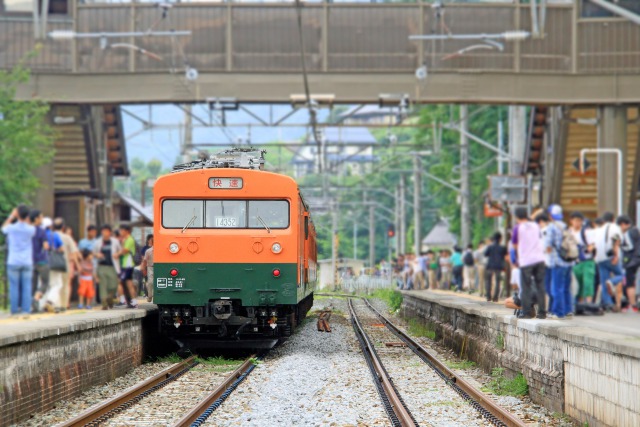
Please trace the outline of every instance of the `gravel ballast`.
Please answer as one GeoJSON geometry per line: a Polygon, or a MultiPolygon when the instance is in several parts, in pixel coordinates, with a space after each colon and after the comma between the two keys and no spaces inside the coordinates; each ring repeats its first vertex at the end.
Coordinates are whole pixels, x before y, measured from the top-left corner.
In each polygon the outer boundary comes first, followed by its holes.
{"type": "MultiPolygon", "coordinates": [[[[331,318],[332,333],[319,333],[316,328],[315,316],[308,318],[285,344],[273,350],[248,378],[207,421],[207,426],[356,426],[388,426],[389,422],[380,400],[365,362],[359,350],[351,325],[336,311],[331,318]]],[[[332,303],[341,313],[346,311],[345,300],[331,300],[321,299],[316,302],[314,309],[318,310],[332,303]]]]}
{"type": "Polygon", "coordinates": [[[491,426],[471,405],[464,400],[449,386],[444,382],[440,376],[407,347],[387,347],[385,343],[392,343],[400,341],[394,334],[381,324],[377,316],[361,300],[353,299],[353,305],[361,324],[375,347],[376,351],[395,386],[417,423],[422,426],[457,426],[480,427],[491,426]]]}
{"type": "Polygon", "coordinates": [[[173,363],[156,362],[152,363],[147,363],[135,368],[128,374],[106,384],[93,387],[72,400],[64,400],[57,403],[54,409],[43,413],[37,414],[32,418],[17,425],[23,427],[49,427],[63,422],[77,415],[92,406],[116,395],[155,374],[171,366],[173,363]]]}

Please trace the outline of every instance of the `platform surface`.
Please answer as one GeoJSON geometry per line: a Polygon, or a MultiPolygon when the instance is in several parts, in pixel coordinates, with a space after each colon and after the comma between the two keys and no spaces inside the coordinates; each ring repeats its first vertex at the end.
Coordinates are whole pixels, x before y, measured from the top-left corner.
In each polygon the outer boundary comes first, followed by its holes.
{"type": "Polygon", "coordinates": [[[6,314],[0,314],[0,347],[28,341],[32,341],[58,335],[121,323],[127,321],[143,318],[151,311],[156,309],[155,304],[140,304],[137,309],[117,308],[110,310],[102,310],[98,307],[91,310],[68,310],[63,313],[53,314],[45,313],[39,314],[10,316],[6,314]]]}
{"type": "Polygon", "coordinates": [[[617,352],[640,358],[640,314],[632,311],[625,313],[606,313],[600,316],[575,316],[571,319],[556,320],[544,319],[518,319],[514,314],[514,310],[506,308],[502,302],[498,303],[488,302],[479,296],[440,290],[410,290],[402,293],[418,298],[486,317],[497,318],[506,323],[515,324],[519,327],[545,334],[557,336],[562,339],[589,346],[605,348],[610,351],[617,352]]]}

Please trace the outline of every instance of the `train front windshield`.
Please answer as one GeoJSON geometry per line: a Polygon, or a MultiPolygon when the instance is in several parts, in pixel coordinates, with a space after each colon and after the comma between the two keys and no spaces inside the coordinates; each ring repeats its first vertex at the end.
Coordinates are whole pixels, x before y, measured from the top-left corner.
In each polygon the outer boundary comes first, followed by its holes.
{"type": "Polygon", "coordinates": [[[162,226],[167,229],[190,228],[223,229],[227,228],[240,229],[257,229],[261,228],[278,229],[285,229],[289,227],[290,219],[290,211],[289,202],[285,200],[240,200],[234,199],[200,200],[169,199],[162,202],[162,226]]]}

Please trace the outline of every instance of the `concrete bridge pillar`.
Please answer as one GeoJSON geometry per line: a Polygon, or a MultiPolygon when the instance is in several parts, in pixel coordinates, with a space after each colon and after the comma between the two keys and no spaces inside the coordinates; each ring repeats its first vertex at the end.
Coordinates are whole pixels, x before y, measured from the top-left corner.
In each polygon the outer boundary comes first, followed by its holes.
{"type": "Polygon", "coordinates": [[[598,148],[613,148],[622,150],[622,182],[618,181],[617,175],[618,167],[618,157],[614,154],[598,154],[597,171],[598,175],[598,211],[600,215],[606,211],[610,211],[617,215],[619,185],[622,185],[622,203],[623,209],[626,214],[629,191],[627,183],[627,129],[627,106],[608,105],[598,107],[598,148]]]}

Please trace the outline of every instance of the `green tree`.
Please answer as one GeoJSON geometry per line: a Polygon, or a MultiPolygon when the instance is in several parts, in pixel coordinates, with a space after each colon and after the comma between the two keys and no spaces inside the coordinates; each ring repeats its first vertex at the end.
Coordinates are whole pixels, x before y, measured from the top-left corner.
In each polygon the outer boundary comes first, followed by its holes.
{"type": "Polygon", "coordinates": [[[17,85],[28,82],[30,74],[28,69],[20,65],[11,70],[0,70],[0,170],[2,174],[0,181],[0,216],[5,217],[13,207],[20,203],[28,203],[29,199],[41,184],[34,173],[37,168],[51,161],[54,153],[53,144],[55,135],[47,120],[49,105],[44,102],[35,100],[19,101],[15,99],[17,85]]]}
{"type": "MultiPolygon", "coordinates": [[[[146,187],[147,181],[155,179],[164,174],[169,173],[169,169],[163,169],[162,162],[155,158],[150,159],[146,164],[144,160],[136,157],[131,160],[129,164],[130,172],[130,176],[124,179],[120,179],[116,181],[114,187],[117,192],[128,195],[137,201],[141,201],[142,195],[142,190],[143,182],[146,187]]],[[[151,189],[146,188],[144,200],[146,206],[152,204],[153,196],[151,189]]]]}

